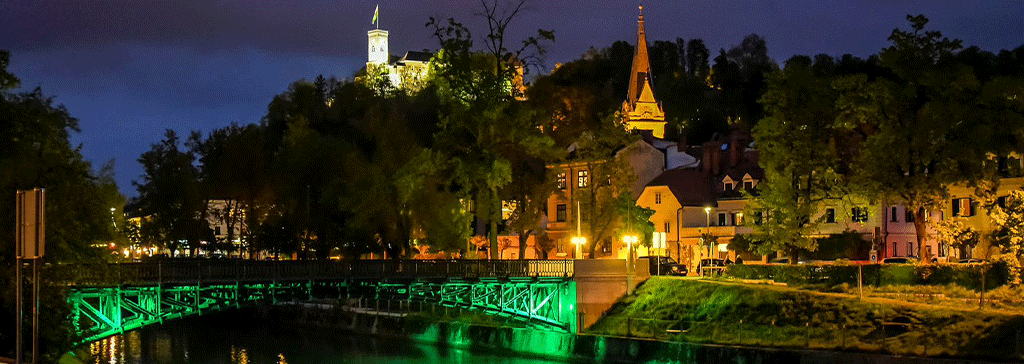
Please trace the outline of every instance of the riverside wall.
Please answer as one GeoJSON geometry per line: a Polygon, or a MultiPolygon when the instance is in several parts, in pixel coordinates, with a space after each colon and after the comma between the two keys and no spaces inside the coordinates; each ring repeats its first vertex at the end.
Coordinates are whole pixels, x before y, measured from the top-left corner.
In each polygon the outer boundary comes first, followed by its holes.
{"type": "Polygon", "coordinates": [[[470,350],[503,353],[513,352],[518,356],[528,356],[598,363],[664,363],[707,364],[730,363],[806,363],[810,364],[859,363],[923,363],[968,363],[972,361],[897,356],[865,353],[727,346],[701,343],[671,342],[631,338],[562,333],[528,328],[480,326],[454,322],[428,322],[421,319],[408,319],[391,313],[358,312],[324,304],[295,304],[264,309],[261,314],[273,316],[273,320],[284,323],[325,327],[374,335],[405,339],[417,342],[470,350]]]}

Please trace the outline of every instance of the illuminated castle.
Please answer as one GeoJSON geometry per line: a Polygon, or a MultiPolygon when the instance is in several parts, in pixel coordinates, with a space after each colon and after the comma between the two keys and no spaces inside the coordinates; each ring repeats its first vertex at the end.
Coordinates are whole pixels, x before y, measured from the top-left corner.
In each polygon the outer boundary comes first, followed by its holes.
{"type": "Polygon", "coordinates": [[[367,31],[368,41],[368,60],[366,66],[368,73],[375,72],[386,74],[391,84],[400,89],[418,90],[423,87],[429,68],[429,63],[433,55],[431,51],[409,51],[401,58],[391,63],[388,40],[389,34],[387,30],[379,29],[378,12],[375,11],[373,22],[378,28],[367,31]]]}

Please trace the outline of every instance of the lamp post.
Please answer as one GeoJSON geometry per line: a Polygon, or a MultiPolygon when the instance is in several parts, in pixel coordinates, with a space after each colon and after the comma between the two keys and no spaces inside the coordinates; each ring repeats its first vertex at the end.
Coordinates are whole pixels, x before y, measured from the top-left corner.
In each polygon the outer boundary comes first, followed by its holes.
{"type": "Polygon", "coordinates": [[[580,203],[581,202],[577,201],[577,212],[576,216],[577,222],[577,232],[576,236],[571,239],[572,243],[576,246],[575,257],[577,259],[581,259],[582,255],[582,246],[586,244],[586,239],[581,234],[581,214],[580,203]]]}
{"type": "MultiPolygon", "coordinates": [[[[710,215],[711,207],[707,205],[704,209],[704,210],[706,214],[706,233],[709,233],[710,221],[710,215]]],[[[709,247],[708,258],[711,259],[712,251],[711,243],[709,241],[709,247]]]]}
{"type": "Polygon", "coordinates": [[[628,256],[627,254],[628,266],[632,272],[634,270],[633,257],[633,244],[638,243],[640,239],[634,235],[628,235],[623,237],[623,241],[627,244],[627,250],[628,256]]]}

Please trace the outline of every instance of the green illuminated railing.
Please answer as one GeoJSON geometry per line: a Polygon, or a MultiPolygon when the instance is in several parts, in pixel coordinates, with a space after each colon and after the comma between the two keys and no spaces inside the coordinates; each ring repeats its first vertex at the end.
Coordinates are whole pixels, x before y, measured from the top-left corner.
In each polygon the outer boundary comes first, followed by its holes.
{"type": "MultiPolygon", "coordinates": [[[[213,260],[167,260],[155,262],[51,267],[50,276],[70,287],[68,300],[73,308],[73,321],[82,343],[95,340],[166,320],[255,304],[271,304],[281,300],[305,301],[318,298],[365,297],[381,297],[430,302],[502,316],[536,326],[567,332],[577,332],[575,262],[570,260],[520,260],[514,261],[446,260],[255,261],[213,260]]],[[[587,275],[610,274],[619,271],[622,264],[593,262],[582,266],[587,275]]]]}

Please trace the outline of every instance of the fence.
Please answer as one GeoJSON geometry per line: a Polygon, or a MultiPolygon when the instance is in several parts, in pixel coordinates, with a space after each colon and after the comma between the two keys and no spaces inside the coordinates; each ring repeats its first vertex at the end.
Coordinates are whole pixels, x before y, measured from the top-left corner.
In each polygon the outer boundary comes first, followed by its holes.
{"type": "Polygon", "coordinates": [[[418,279],[547,277],[566,278],[574,276],[574,261],[570,260],[358,260],[336,261],[255,261],[233,260],[166,260],[155,262],[88,265],[61,265],[49,267],[48,277],[55,281],[73,285],[142,284],[166,283],[171,284],[283,281],[399,278],[418,279]]]}

